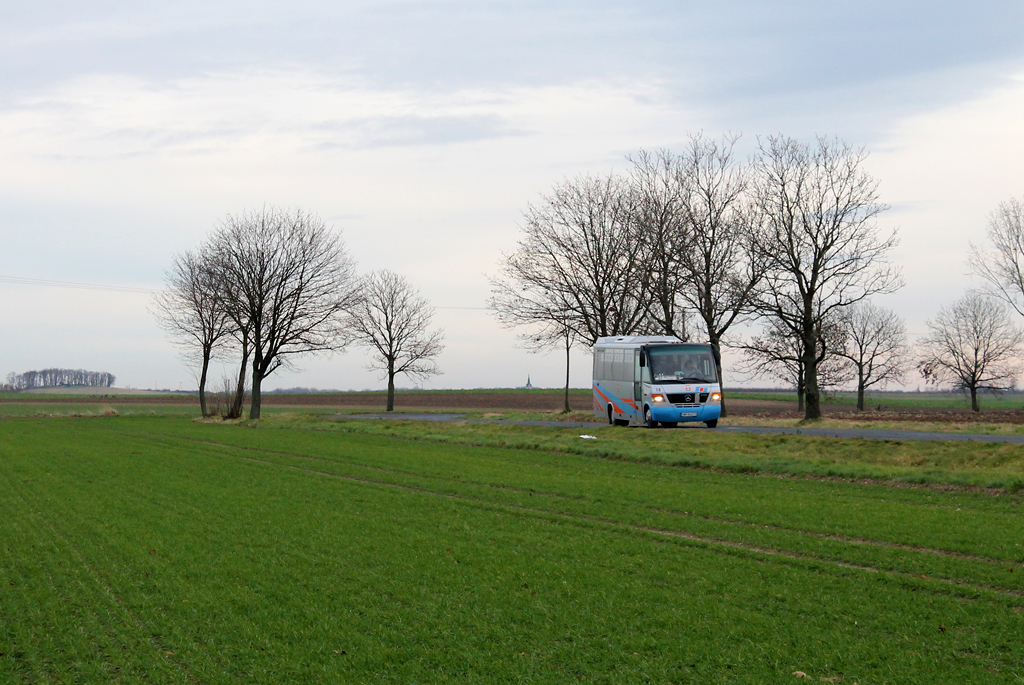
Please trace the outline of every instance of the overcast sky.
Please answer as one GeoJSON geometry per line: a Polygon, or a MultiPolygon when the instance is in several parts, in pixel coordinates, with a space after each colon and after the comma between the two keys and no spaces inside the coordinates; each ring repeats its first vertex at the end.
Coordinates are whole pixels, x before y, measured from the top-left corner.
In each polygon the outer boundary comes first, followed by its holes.
{"type": "MultiPolygon", "coordinates": [[[[448,334],[441,375],[426,387],[493,387],[561,384],[561,356],[529,354],[483,310],[500,252],[514,250],[525,206],[568,175],[626,169],[625,156],[642,148],[679,148],[689,132],[740,133],[743,155],[755,148],[757,135],[836,136],[870,151],[867,168],[881,183],[883,229],[897,228],[902,242],[892,257],[903,269],[907,286],[879,302],[905,316],[912,334],[924,333],[924,321],[971,286],[964,258],[970,242],[982,243],[988,215],[1001,200],[1024,195],[1024,3],[1014,2],[356,2],[5,2],[0,13],[0,375],[51,366],[110,371],[124,387],[195,387],[194,375],[155,325],[145,292],[63,288],[2,281],[25,278],[147,289],[158,288],[173,254],[196,246],[225,215],[268,204],[313,210],[341,233],[362,271],[386,267],[407,276],[438,308],[436,321],[448,334]]],[[[302,360],[297,371],[276,371],[264,387],[381,388],[362,350],[302,360]]],[[[574,358],[573,385],[589,386],[589,365],[582,353],[574,358]]]]}

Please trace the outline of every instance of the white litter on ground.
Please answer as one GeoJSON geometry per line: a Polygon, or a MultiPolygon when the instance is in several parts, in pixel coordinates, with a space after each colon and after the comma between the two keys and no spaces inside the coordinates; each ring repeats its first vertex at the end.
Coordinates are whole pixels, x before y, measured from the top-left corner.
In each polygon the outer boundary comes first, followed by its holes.
{"type": "Polygon", "coordinates": [[[583,434],[583,435],[578,436],[583,439],[597,439],[597,437],[596,436],[588,435],[583,434]]]}

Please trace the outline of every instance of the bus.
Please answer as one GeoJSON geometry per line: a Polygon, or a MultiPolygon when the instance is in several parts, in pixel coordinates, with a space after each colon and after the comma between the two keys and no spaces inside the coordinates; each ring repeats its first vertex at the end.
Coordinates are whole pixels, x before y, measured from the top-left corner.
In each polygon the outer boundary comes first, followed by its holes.
{"type": "Polygon", "coordinates": [[[716,427],[721,414],[721,387],[716,370],[716,363],[720,358],[718,349],[710,344],[688,343],[672,336],[621,336],[599,338],[593,348],[593,393],[595,414],[604,417],[612,425],[676,427],[680,422],[703,422],[710,428],[716,427]]]}

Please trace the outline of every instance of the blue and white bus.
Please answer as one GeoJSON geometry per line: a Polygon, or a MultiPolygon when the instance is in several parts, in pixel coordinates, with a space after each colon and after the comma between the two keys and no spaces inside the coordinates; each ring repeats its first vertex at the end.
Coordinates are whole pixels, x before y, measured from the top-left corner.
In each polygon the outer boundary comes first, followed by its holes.
{"type": "Polygon", "coordinates": [[[622,336],[598,338],[593,350],[593,392],[595,413],[606,418],[610,424],[655,427],[659,426],[674,427],[681,422],[703,422],[710,428],[716,427],[721,414],[721,388],[716,370],[718,350],[710,344],[686,343],[672,336],[622,336]]]}

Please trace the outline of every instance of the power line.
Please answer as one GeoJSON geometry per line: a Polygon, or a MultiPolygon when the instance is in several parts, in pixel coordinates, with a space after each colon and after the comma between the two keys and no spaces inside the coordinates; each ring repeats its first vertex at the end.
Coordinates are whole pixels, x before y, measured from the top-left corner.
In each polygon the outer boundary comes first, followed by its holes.
{"type": "MultiPolygon", "coordinates": [[[[7,283],[48,287],[56,287],[72,289],[96,290],[105,291],[152,294],[160,291],[155,289],[123,286],[83,283],[19,277],[5,276],[0,275],[0,283],[7,283]]],[[[488,307],[437,306],[433,309],[488,311],[488,307]]]]}
{"type": "Polygon", "coordinates": [[[0,282],[14,284],[64,288],[73,289],[96,290],[119,292],[140,293],[152,294],[158,292],[154,289],[125,286],[107,285],[71,282],[29,278],[5,276],[0,275],[0,282]]]}

